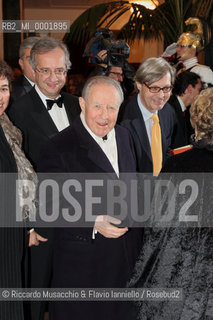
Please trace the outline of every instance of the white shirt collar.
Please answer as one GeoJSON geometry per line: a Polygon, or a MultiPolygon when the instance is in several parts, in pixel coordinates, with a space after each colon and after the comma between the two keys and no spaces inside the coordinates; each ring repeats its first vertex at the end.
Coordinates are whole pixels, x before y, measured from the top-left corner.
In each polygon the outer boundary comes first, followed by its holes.
{"type": "Polygon", "coordinates": [[[31,85],[32,87],[36,84],[34,82],[29,79],[25,74],[24,76],[31,85]]]}
{"type": "Polygon", "coordinates": [[[47,109],[47,104],[46,99],[54,100],[60,97],[60,93],[55,99],[50,99],[50,98],[44,95],[38,87],[39,86],[35,85],[35,89],[41,99],[47,109]]]}
{"type": "Polygon", "coordinates": [[[177,96],[177,98],[180,104],[182,111],[183,113],[186,109],[186,107],[183,102],[180,96],[177,96]]]}
{"type": "Polygon", "coordinates": [[[114,170],[118,177],[119,177],[119,173],[118,156],[117,145],[116,141],[115,130],[114,128],[109,132],[107,136],[107,140],[103,140],[102,137],[99,137],[94,134],[90,129],[86,123],[84,114],[82,113],[81,112],[80,116],[82,123],[85,128],[92,137],[100,147],[105,154],[112,166],[114,170]]]}
{"type": "MultiPolygon", "coordinates": [[[[98,141],[98,145],[100,142],[104,142],[103,141],[102,137],[100,137],[94,134],[88,126],[86,122],[84,114],[81,111],[80,117],[83,124],[85,128],[93,138],[97,143],[98,141]]],[[[107,139],[106,141],[111,139],[115,133],[114,131],[114,127],[107,135],[107,139]]]]}
{"type": "MultiPolygon", "coordinates": [[[[145,121],[151,118],[151,117],[154,113],[152,113],[142,104],[141,99],[139,94],[138,93],[137,100],[138,104],[144,120],[145,121]]],[[[157,111],[155,112],[157,114],[158,113],[157,111]]]]}
{"type": "Polygon", "coordinates": [[[198,64],[198,60],[197,57],[193,57],[193,58],[188,59],[184,61],[183,62],[183,63],[186,68],[187,69],[188,69],[198,64]]]}

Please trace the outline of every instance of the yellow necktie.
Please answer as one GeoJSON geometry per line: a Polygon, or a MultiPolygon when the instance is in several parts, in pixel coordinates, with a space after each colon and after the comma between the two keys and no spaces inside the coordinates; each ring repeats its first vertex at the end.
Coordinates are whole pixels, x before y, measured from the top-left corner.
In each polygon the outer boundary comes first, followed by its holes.
{"type": "Polygon", "coordinates": [[[154,114],[151,118],[153,121],[153,123],[151,135],[151,151],[153,163],[153,175],[156,176],[158,175],[162,167],[162,147],[161,134],[161,130],[159,122],[159,119],[157,114],[154,114]]]}

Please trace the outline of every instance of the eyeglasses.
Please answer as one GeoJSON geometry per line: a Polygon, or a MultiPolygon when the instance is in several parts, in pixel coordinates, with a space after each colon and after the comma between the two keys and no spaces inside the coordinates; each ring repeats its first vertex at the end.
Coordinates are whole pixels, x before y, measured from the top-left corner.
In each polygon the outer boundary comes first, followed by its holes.
{"type": "Polygon", "coordinates": [[[144,85],[148,88],[151,93],[159,93],[161,89],[164,93],[169,93],[172,89],[173,87],[172,86],[168,87],[163,87],[163,88],[155,86],[152,87],[148,86],[145,82],[144,85]]]}
{"type": "Polygon", "coordinates": [[[39,68],[41,69],[36,68],[36,71],[48,77],[53,73],[57,76],[63,76],[66,72],[67,71],[63,68],[57,68],[54,70],[49,69],[51,68],[39,68]]]}
{"type": "Polygon", "coordinates": [[[119,77],[122,77],[122,79],[124,75],[121,73],[116,72],[112,72],[110,71],[109,73],[113,74],[119,77]]]}

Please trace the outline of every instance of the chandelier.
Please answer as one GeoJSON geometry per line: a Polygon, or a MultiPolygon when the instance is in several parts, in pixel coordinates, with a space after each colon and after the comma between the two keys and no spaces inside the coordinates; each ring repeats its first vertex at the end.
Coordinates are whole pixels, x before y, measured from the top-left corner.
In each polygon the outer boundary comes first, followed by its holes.
{"type": "Polygon", "coordinates": [[[154,10],[156,7],[157,5],[158,7],[159,3],[157,0],[131,0],[128,2],[133,3],[134,3],[145,6],[148,9],[154,10]]]}

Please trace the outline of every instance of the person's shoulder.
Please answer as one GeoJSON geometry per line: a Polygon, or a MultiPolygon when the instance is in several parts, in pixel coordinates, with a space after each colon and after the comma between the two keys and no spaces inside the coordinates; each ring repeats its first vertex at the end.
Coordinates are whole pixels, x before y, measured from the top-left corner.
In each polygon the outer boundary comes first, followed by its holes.
{"type": "Polygon", "coordinates": [[[197,68],[205,70],[205,71],[213,73],[213,72],[209,66],[201,64],[197,64],[192,68],[195,70],[197,68]]]}
{"type": "Polygon", "coordinates": [[[9,107],[7,112],[12,121],[16,121],[17,116],[20,116],[21,118],[26,117],[25,114],[25,112],[29,111],[31,106],[33,103],[33,98],[30,94],[31,91],[35,89],[33,87],[29,92],[20,97],[16,99],[12,99],[12,102],[9,107]]]}
{"type": "Polygon", "coordinates": [[[81,110],[79,102],[79,98],[78,97],[73,95],[69,93],[64,92],[62,93],[61,94],[63,98],[64,102],[64,103],[67,108],[69,108],[70,112],[75,116],[79,114],[80,114],[81,110]]]}
{"type": "Polygon", "coordinates": [[[70,101],[76,103],[78,103],[79,100],[78,97],[66,92],[62,92],[61,94],[63,97],[65,101],[70,101]]]}
{"type": "Polygon", "coordinates": [[[173,119],[174,117],[174,110],[172,106],[171,106],[169,102],[167,102],[162,109],[158,111],[160,117],[165,120],[169,118],[173,119]]]}
{"type": "Polygon", "coordinates": [[[202,81],[204,81],[204,82],[213,84],[213,72],[210,67],[205,65],[198,64],[192,68],[191,71],[192,71],[200,75],[202,81]]]}
{"type": "Polygon", "coordinates": [[[25,77],[24,79],[24,75],[20,75],[19,77],[15,79],[12,83],[12,88],[15,87],[19,86],[23,84],[25,77]]]}
{"type": "MultiPolygon", "coordinates": [[[[124,135],[128,136],[129,134],[129,132],[127,128],[119,124],[116,124],[115,129],[116,133],[121,134],[119,135],[124,135]]],[[[127,121],[129,121],[128,119],[127,121]]]]}
{"type": "Polygon", "coordinates": [[[162,169],[162,172],[197,172],[201,171],[200,161],[202,161],[203,156],[205,152],[205,151],[202,150],[197,148],[193,148],[191,149],[186,151],[175,155],[168,158],[165,163],[162,169]]]}
{"type": "Polygon", "coordinates": [[[172,94],[169,99],[167,103],[171,106],[172,106],[177,103],[179,103],[178,100],[177,96],[173,94],[172,94]]]}
{"type": "Polygon", "coordinates": [[[81,129],[80,122],[81,124],[80,117],[77,117],[70,126],[69,126],[55,135],[55,136],[50,139],[51,143],[57,146],[58,150],[61,150],[66,147],[72,145],[76,145],[78,138],[78,130],[80,130],[81,129]]]}
{"type": "Polygon", "coordinates": [[[14,106],[18,105],[22,105],[22,106],[27,108],[26,102],[32,101],[32,94],[35,94],[33,95],[37,94],[34,88],[32,88],[29,92],[21,96],[13,101],[13,104],[14,106]]]}
{"type": "Polygon", "coordinates": [[[126,100],[125,100],[121,106],[122,111],[122,115],[120,115],[120,118],[119,123],[127,119],[132,120],[138,117],[139,117],[140,113],[139,106],[137,100],[137,94],[134,95],[126,100]]]}
{"type": "Polygon", "coordinates": [[[133,105],[136,106],[138,105],[137,98],[137,94],[134,94],[134,95],[128,98],[124,101],[122,105],[126,106],[125,107],[125,110],[131,110],[131,109],[133,105]]]}
{"type": "Polygon", "coordinates": [[[166,102],[166,103],[162,109],[158,111],[161,112],[172,112],[172,108],[169,102],[166,102]]]}

